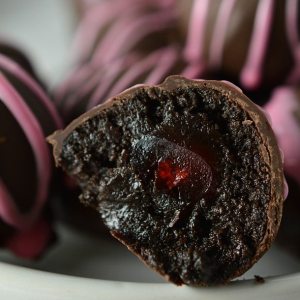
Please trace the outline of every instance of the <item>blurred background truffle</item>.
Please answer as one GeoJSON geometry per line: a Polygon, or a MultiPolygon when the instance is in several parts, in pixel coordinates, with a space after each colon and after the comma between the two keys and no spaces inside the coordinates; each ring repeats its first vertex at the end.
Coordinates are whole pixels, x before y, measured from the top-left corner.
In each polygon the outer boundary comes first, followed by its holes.
{"type": "Polygon", "coordinates": [[[54,130],[63,125],[54,106],[43,89],[29,73],[34,73],[28,59],[18,49],[1,43],[0,52],[0,118],[1,122],[0,133],[0,198],[1,202],[0,211],[0,244],[20,256],[26,258],[34,258],[41,255],[53,238],[53,234],[50,222],[50,214],[47,209],[47,202],[50,191],[50,187],[53,164],[45,137],[54,130]]]}
{"type": "Polygon", "coordinates": [[[191,63],[201,63],[204,74],[208,72],[221,73],[223,77],[233,81],[247,91],[269,90],[282,83],[294,84],[300,81],[299,38],[298,33],[300,28],[299,7],[299,2],[292,0],[258,0],[245,2],[241,0],[192,0],[182,1],[178,0],[181,16],[181,33],[185,39],[184,57],[191,63]]]}

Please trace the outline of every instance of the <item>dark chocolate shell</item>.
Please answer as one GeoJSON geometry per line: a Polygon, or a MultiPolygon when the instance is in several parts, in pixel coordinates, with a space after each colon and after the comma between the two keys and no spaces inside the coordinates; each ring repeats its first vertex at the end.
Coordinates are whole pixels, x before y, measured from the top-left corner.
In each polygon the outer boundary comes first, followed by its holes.
{"type": "Polygon", "coordinates": [[[273,132],[263,112],[232,84],[216,81],[190,80],[180,76],[172,76],[167,78],[163,84],[155,86],[139,85],[129,89],[76,119],[65,129],[56,132],[47,139],[53,144],[56,163],[70,175],[75,178],[82,189],[81,201],[95,208],[112,235],[124,244],[146,264],[175,284],[202,285],[211,285],[224,283],[244,273],[267,251],[275,237],[280,223],[284,196],[284,186],[282,160],[273,132]]]}

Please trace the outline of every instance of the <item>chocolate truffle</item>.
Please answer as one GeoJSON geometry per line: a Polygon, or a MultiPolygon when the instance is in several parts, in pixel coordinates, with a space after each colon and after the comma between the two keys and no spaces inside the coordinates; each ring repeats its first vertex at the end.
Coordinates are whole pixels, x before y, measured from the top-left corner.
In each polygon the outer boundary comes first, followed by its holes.
{"type": "Polygon", "coordinates": [[[44,137],[54,130],[61,127],[61,121],[52,103],[38,83],[19,65],[7,56],[0,54],[0,118],[1,122],[0,133],[0,245],[7,248],[16,254],[25,258],[34,258],[40,255],[54,236],[48,220],[48,213],[45,209],[48,197],[52,168],[52,162],[49,150],[44,137]]]}
{"type": "Polygon", "coordinates": [[[188,80],[180,76],[170,76],[163,84],[154,86],[140,85],[131,88],[82,115],[63,130],[57,131],[47,139],[53,144],[56,163],[77,180],[82,190],[81,201],[95,208],[112,235],[125,245],[147,265],[175,284],[202,285],[211,285],[224,283],[244,273],[267,251],[276,235],[280,222],[284,197],[284,186],[282,160],[273,132],[263,112],[235,87],[231,84],[217,81],[188,80]]]}
{"type": "Polygon", "coordinates": [[[246,90],[256,90],[269,88],[284,83],[296,83],[300,80],[299,40],[298,33],[300,29],[299,2],[292,0],[258,0],[254,1],[232,0],[194,0],[182,1],[178,0],[178,6],[180,7],[183,35],[186,36],[185,56],[188,61],[201,63],[204,75],[207,71],[222,72],[224,77],[235,81],[246,90]]]}
{"type": "Polygon", "coordinates": [[[279,145],[284,154],[284,166],[286,173],[296,181],[300,185],[300,89],[296,86],[283,86],[274,90],[269,101],[264,107],[265,111],[269,114],[272,122],[272,127],[278,140],[279,145]]]}

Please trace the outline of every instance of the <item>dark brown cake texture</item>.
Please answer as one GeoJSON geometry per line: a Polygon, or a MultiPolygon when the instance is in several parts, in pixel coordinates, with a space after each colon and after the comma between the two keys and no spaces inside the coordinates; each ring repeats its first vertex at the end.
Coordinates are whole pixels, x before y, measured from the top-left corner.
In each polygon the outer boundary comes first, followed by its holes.
{"type": "Polygon", "coordinates": [[[112,235],[125,245],[147,265],[175,284],[210,285],[225,283],[244,273],[268,250],[277,233],[281,217],[284,197],[284,183],[281,156],[272,130],[263,112],[235,87],[228,83],[216,81],[189,80],[180,76],[172,76],[167,78],[163,84],[154,86],[140,85],[131,88],[84,114],[74,121],[64,130],[57,131],[47,139],[53,144],[56,163],[77,180],[82,190],[81,201],[95,208],[112,235]]]}

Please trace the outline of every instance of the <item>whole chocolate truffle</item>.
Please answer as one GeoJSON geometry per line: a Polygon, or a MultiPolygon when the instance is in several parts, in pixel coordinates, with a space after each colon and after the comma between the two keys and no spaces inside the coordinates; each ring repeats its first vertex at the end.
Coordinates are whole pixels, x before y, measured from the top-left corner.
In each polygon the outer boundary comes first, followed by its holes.
{"type": "Polygon", "coordinates": [[[150,267],[175,284],[208,285],[224,283],[244,273],[267,251],[275,237],[280,223],[284,194],[283,168],[280,153],[272,130],[263,112],[235,87],[228,83],[212,81],[189,80],[179,76],[171,76],[162,84],[157,86],[139,85],[129,89],[76,119],[64,130],[58,131],[47,139],[53,144],[56,163],[70,175],[74,177],[82,189],[81,201],[95,208],[112,235],[124,244],[150,267]]]}
{"type": "Polygon", "coordinates": [[[289,0],[257,0],[253,1],[233,0],[190,0],[186,1],[177,1],[180,8],[183,34],[186,38],[185,56],[188,61],[201,63],[203,72],[211,71],[222,72],[225,77],[233,80],[245,89],[250,90],[266,89],[284,83],[296,83],[300,80],[299,40],[298,33],[300,29],[299,6],[299,1],[289,0]]]}
{"type": "Polygon", "coordinates": [[[53,233],[48,220],[48,214],[45,210],[52,170],[52,160],[44,137],[56,128],[61,128],[61,121],[52,103],[38,83],[19,65],[7,56],[0,54],[0,118],[1,122],[0,133],[0,245],[8,248],[18,255],[27,258],[33,258],[39,256],[52,238],[53,233]]]}

